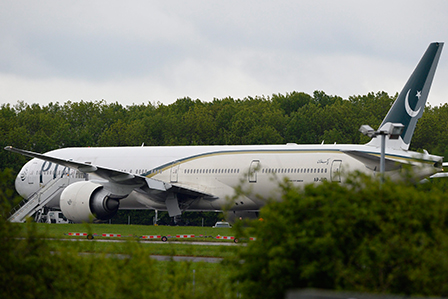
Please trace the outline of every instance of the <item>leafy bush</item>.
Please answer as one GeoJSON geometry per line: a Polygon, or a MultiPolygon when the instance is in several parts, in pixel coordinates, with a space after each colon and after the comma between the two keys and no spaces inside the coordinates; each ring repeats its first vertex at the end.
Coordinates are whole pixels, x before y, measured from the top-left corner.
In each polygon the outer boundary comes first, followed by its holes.
{"type": "Polygon", "coordinates": [[[283,201],[269,203],[261,211],[261,220],[250,223],[250,229],[244,231],[240,223],[236,228],[241,236],[250,235],[258,238],[241,249],[238,259],[244,259],[244,264],[238,264],[238,271],[233,279],[238,281],[247,298],[282,298],[286,290],[293,288],[316,288],[416,295],[448,296],[448,202],[446,198],[446,184],[440,183],[417,185],[387,181],[380,187],[378,181],[357,173],[349,177],[345,185],[327,182],[319,185],[310,185],[301,190],[286,182],[281,185],[283,201]]]}

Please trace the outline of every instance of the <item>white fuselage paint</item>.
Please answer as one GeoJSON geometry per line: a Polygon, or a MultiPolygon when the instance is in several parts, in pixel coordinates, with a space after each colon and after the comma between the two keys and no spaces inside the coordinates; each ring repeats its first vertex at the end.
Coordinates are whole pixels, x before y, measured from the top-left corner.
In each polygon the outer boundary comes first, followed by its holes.
{"type": "MultiPolygon", "coordinates": [[[[213,195],[213,198],[198,198],[189,205],[188,210],[220,210],[226,205],[230,204],[231,210],[259,210],[267,198],[279,198],[278,182],[286,179],[296,186],[325,181],[343,181],[345,172],[360,171],[374,176],[377,172],[366,167],[364,163],[344,153],[349,150],[379,155],[379,148],[363,145],[306,145],[288,144],[286,145],[217,146],[132,147],[86,148],[68,148],[51,151],[47,155],[119,170],[160,180],[175,185],[213,195]],[[229,203],[229,198],[235,195],[235,186],[242,186],[247,196],[241,196],[229,203]]],[[[16,180],[16,188],[20,195],[27,198],[50,181],[65,176],[69,176],[70,183],[83,180],[102,181],[91,174],[86,174],[52,163],[33,158],[23,167],[16,180]]],[[[387,149],[387,157],[403,163],[410,163],[417,168],[419,178],[424,178],[441,170],[433,164],[439,157],[433,156],[424,158],[422,154],[400,150],[387,149]]],[[[166,209],[165,203],[137,189],[120,202],[120,209],[166,209]]],[[[59,197],[57,197],[46,206],[55,208],[59,208],[59,197]]],[[[387,172],[393,178],[399,176],[399,170],[387,172]]]]}

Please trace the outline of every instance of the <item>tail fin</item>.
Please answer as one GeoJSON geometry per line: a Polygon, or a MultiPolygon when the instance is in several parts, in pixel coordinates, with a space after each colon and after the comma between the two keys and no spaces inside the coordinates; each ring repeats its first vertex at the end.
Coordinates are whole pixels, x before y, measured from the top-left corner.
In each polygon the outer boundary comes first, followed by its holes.
{"type": "MultiPolygon", "coordinates": [[[[380,126],[380,128],[387,123],[400,123],[404,125],[404,130],[398,140],[391,140],[386,143],[387,147],[408,150],[418,119],[422,116],[430,89],[438,62],[444,43],[436,42],[431,43],[394,103],[380,126]]],[[[380,142],[379,138],[374,138],[367,144],[373,146],[380,146],[380,142]]]]}

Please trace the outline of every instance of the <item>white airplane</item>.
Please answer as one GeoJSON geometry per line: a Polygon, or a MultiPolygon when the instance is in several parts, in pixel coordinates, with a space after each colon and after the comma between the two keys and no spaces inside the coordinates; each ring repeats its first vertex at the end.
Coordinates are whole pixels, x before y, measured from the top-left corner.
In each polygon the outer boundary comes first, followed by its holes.
{"type": "MultiPolygon", "coordinates": [[[[330,181],[343,182],[342,173],[357,170],[374,176],[378,173],[380,165],[380,138],[373,138],[366,145],[300,145],[296,144],[274,145],[138,147],[70,148],[58,149],[42,154],[19,149],[9,146],[4,149],[34,158],[23,166],[15,181],[17,192],[26,199],[39,198],[35,201],[47,207],[61,210],[66,217],[74,222],[85,222],[93,219],[106,220],[114,216],[118,209],[147,209],[166,210],[171,217],[179,217],[183,211],[218,211],[229,205],[228,199],[235,194],[235,187],[242,184],[250,190],[249,194],[240,196],[231,203],[230,211],[240,214],[257,212],[265,203],[263,198],[274,197],[278,186],[274,176],[281,180],[287,177],[292,184],[299,186],[315,182],[330,181]]],[[[398,178],[403,165],[412,165],[418,178],[425,178],[442,170],[443,157],[428,154],[409,151],[409,145],[418,120],[422,115],[442,49],[444,44],[437,42],[430,45],[380,126],[380,131],[394,123],[404,124],[404,130],[397,139],[386,136],[386,142],[384,170],[391,178],[398,178]]]]}

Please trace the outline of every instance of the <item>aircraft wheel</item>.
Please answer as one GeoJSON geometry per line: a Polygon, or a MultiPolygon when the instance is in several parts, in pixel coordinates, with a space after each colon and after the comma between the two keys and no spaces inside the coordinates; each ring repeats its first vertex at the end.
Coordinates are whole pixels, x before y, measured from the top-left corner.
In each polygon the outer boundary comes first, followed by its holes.
{"type": "Polygon", "coordinates": [[[164,236],[161,238],[162,242],[166,242],[167,240],[167,238],[168,237],[164,236]]]}
{"type": "Polygon", "coordinates": [[[94,238],[95,237],[91,234],[88,234],[87,237],[88,240],[93,240],[94,238]]]}

